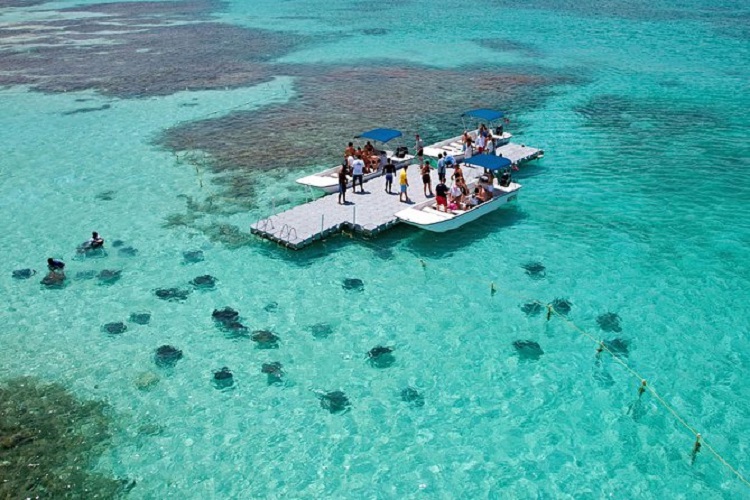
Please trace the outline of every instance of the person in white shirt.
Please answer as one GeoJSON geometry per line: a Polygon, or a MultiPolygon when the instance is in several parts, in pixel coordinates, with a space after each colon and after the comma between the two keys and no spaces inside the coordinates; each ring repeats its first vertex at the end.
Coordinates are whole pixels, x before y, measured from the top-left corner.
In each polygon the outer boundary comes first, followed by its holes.
{"type": "Polygon", "coordinates": [[[356,192],[357,181],[359,181],[360,189],[362,193],[364,193],[363,182],[363,177],[365,165],[363,160],[357,158],[352,162],[353,192],[356,192]]]}

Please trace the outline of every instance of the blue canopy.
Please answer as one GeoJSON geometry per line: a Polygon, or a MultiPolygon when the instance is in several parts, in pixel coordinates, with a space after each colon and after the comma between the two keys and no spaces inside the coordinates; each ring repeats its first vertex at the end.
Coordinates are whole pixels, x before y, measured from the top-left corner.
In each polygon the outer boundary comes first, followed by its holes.
{"type": "Polygon", "coordinates": [[[378,128],[362,133],[354,138],[365,138],[375,140],[380,142],[385,143],[395,138],[402,136],[402,132],[392,129],[378,128]]]}
{"type": "Polygon", "coordinates": [[[481,167],[490,170],[499,170],[507,167],[511,165],[511,161],[504,157],[497,156],[493,154],[480,154],[464,160],[464,163],[469,166],[481,167]]]}
{"type": "Polygon", "coordinates": [[[501,118],[505,115],[502,111],[497,111],[485,108],[477,109],[467,111],[461,116],[469,116],[477,118],[488,121],[493,121],[501,118]]]}

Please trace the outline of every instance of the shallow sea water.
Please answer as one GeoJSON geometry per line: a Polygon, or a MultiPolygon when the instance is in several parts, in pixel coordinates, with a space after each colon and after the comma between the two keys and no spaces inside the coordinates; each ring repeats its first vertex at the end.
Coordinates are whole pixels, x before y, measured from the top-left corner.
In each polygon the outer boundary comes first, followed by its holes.
{"type": "MultiPolygon", "coordinates": [[[[317,166],[241,174],[255,188],[253,207],[243,211],[221,196],[220,177],[193,156],[178,158],[154,144],[162,130],[238,107],[249,110],[295,102],[295,81],[281,72],[274,81],[244,88],[181,92],[164,97],[123,99],[86,92],[43,94],[18,85],[1,90],[0,144],[3,268],[0,290],[7,299],[0,309],[0,379],[26,374],[61,382],[82,398],[107,400],[117,420],[113,443],[95,465],[99,472],[138,481],[129,498],[243,498],[280,497],[743,498],[750,490],[705,449],[691,466],[692,435],[648,393],[638,400],[638,381],[605,354],[597,361],[596,344],[560,319],[525,315],[520,306],[529,301],[570,300],[569,320],[598,339],[629,341],[627,363],[747,478],[750,391],[742,376],[750,367],[747,314],[750,297],[750,188],[748,131],[748,40],[739,26],[749,13],[740,2],[633,5],[628,13],[613,5],[480,2],[464,12],[443,2],[382,2],[365,17],[351,14],[372,8],[366,2],[229,2],[216,18],[228,24],[313,35],[312,41],[279,59],[285,64],[369,64],[392,58],[446,69],[491,60],[512,69],[577,75],[579,81],[555,86],[547,100],[518,110],[512,102],[486,105],[508,110],[517,141],[545,148],[547,156],[518,174],[524,188],[516,204],[444,236],[398,227],[372,240],[340,236],[297,253],[230,231],[229,224],[248,232],[250,223],[272,211],[304,202],[311,194],[293,182],[317,166]],[[268,329],[280,336],[279,349],[259,349],[248,338],[230,339],[213,324],[211,311],[226,306],[235,307],[250,330],[268,329]],[[195,290],[181,303],[156,299],[155,288],[190,288],[189,280],[206,273],[219,279],[214,291],[195,290]],[[64,258],[71,279],[63,290],[48,290],[39,285],[46,257],[64,258]],[[95,229],[107,239],[107,257],[81,259],[74,249],[95,229]],[[170,372],[155,368],[152,352],[163,343],[178,346],[185,355],[170,372]],[[343,390],[352,403],[349,412],[332,415],[319,406],[319,392],[343,390]],[[394,346],[395,364],[382,370],[367,363],[367,352],[376,345],[394,346]],[[74,277],[79,271],[123,270],[121,280],[109,285],[74,277]],[[211,385],[212,372],[225,366],[235,373],[236,387],[220,392],[211,385]],[[284,384],[269,386],[261,364],[279,360],[286,373],[284,384]],[[524,359],[513,347],[515,341],[536,341],[545,352],[536,359],[524,359]],[[609,311],[620,315],[622,332],[602,332],[596,318],[609,311]],[[134,381],[150,370],[161,378],[151,391],[138,390],[134,381]],[[414,386],[424,397],[423,407],[402,402],[400,392],[414,386]],[[129,330],[115,337],[101,332],[102,324],[124,320],[129,330]],[[28,281],[13,280],[11,271],[29,266],[41,272],[28,281]],[[132,312],[151,312],[150,325],[127,323],[132,312]],[[191,211],[188,203],[211,197],[217,207],[191,211]],[[522,265],[541,261],[545,276],[530,276],[522,265]],[[123,256],[111,243],[118,238],[139,252],[123,256]],[[186,264],[183,252],[202,250],[204,261],[186,264]],[[346,278],[362,279],[363,291],[344,289],[346,278]],[[473,42],[484,37],[507,50],[494,51],[473,42]],[[314,337],[312,327],[330,325],[328,337],[314,337]]],[[[12,10],[0,23],[39,18],[45,5],[12,10]]],[[[432,139],[457,132],[441,122],[432,125],[432,139]]]]}

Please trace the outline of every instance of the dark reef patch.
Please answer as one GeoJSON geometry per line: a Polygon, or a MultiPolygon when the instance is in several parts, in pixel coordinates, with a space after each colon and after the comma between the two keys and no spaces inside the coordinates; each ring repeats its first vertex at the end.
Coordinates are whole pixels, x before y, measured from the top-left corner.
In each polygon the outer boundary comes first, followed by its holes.
{"type": "Polygon", "coordinates": [[[155,294],[159,299],[168,301],[173,302],[177,302],[186,300],[192,291],[188,289],[168,288],[166,289],[159,289],[155,290],[155,294]]]}
{"type": "Polygon", "coordinates": [[[494,51],[503,52],[513,52],[525,57],[534,58],[539,58],[544,56],[541,50],[535,46],[531,44],[505,38],[489,38],[485,39],[475,40],[480,46],[494,51]]]}
{"type": "Polygon", "coordinates": [[[184,356],[181,350],[171,345],[163,345],[155,350],[154,360],[156,365],[162,368],[173,368],[179,360],[184,356]]]}
{"type": "Polygon", "coordinates": [[[518,340],[513,342],[513,345],[519,357],[524,360],[539,360],[544,353],[541,347],[537,342],[528,340],[518,340]]]}
{"type": "Polygon", "coordinates": [[[24,280],[29,279],[36,274],[35,270],[26,268],[28,269],[21,269],[12,271],[12,278],[19,280],[24,280]]]}
{"type": "Polygon", "coordinates": [[[411,406],[416,407],[421,407],[425,405],[424,397],[418,390],[412,387],[408,387],[403,389],[400,393],[400,397],[403,402],[407,403],[411,406]]]}
{"type": "Polygon", "coordinates": [[[78,400],[59,384],[46,384],[31,378],[16,378],[0,383],[0,473],[3,479],[0,483],[0,498],[87,498],[94,492],[102,498],[117,498],[128,483],[90,471],[110,441],[110,424],[109,409],[104,403],[78,400]]]}
{"type": "Polygon", "coordinates": [[[150,313],[131,313],[129,317],[129,321],[136,324],[141,325],[147,325],[150,323],[151,315],[150,313]]]}
{"type": "Polygon", "coordinates": [[[112,322],[103,325],[102,328],[103,331],[111,335],[118,335],[123,333],[127,330],[127,326],[122,322],[112,322]]]}
{"type": "Polygon", "coordinates": [[[291,51],[307,38],[300,35],[248,28],[217,22],[210,15],[226,6],[218,0],[189,0],[162,2],[145,1],[102,3],[60,9],[66,16],[55,20],[36,20],[32,31],[23,24],[7,24],[0,28],[0,38],[18,37],[10,42],[13,50],[0,56],[0,86],[23,82],[43,92],[56,92],[94,90],[102,94],[126,98],[169,95],[186,89],[203,90],[245,87],[269,81],[275,73],[267,63],[291,51]],[[74,17],[76,13],[91,13],[99,15],[74,17]]]}
{"type": "Polygon", "coordinates": [[[618,333],[622,331],[620,324],[621,319],[618,314],[610,312],[602,314],[597,317],[597,323],[602,330],[606,332],[613,332],[618,333]]]}
{"type": "Polygon", "coordinates": [[[347,396],[341,391],[334,391],[319,395],[321,407],[333,414],[342,413],[349,410],[351,406],[351,404],[347,396]]]}

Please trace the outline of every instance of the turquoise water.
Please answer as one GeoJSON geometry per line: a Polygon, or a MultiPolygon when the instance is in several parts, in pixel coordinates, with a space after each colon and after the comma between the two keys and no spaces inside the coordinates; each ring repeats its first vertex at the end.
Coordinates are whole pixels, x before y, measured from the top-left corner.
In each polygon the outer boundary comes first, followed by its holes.
{"type": "Polygon", "coordinates": [[[0,379],[26,374],[62,383],[80,397],[108,401],[116,418],[112,444],[94,465],[101,473],[138,481],[131,498],[298,497],[743,498],[750,490],[705,449],[691,466],[692,435],[648,393],[637,403],[638,381],[606,355],[596,361],[596,344],[560,319],[525,315],[520,306],[529,301],[570,300],[569,320],[597,338],[629,342],[627,362],[734,466],[747,477],[750,390],[741,375],[750,367],[747,314],[750,297],[750,188],[748,132],[748,7],[739,2],[640,2],[630,5],[530,2],[478,2],[461,9],[447,2],[338,2],[186,2],[182,11],[152,12],[154,3],[128,2],[109,12],[112,30],[214,21],[210,28],[180,40],[185,49],[157,54],[170,40],[131,38],[79,27],[67,30],[92,37],[34,37],[50,19],[88,19],[101,13],[65,11],[74,1],[6,8],[0,17],[0,100],[2,232],[4,257],[0,379]],[[372,240],[338,237],[295,254],[249,236],[249,224],[271,212],[304,202],[311,195],[293,181],[332,160],[306,144],[339,128],[354,133],[372,124],[425,130],[428,141],[456,133],[463,109],[479,104],[507,110],[518,141],[546,149],[548,155],[522,172],[519,202],[455,232],[437,236],[400,226],[372,240]],[[270,329],[280,337],[279,349],[261,350],[248,339],[228,339],[213,323],[211,311],[226,306],[235,307],[250,330],[270,329]],[[417,75],[416,85],[377,80],[365,97],[331,94],[347,73],[391,66],[417,75]],[[512,100],[500,101],[493,86],[461,103],[478,65],[491,74],[517,76],[512,100]],[[165,133],[196,125],[192,133],[211,137],[211,151],[172,151],[161,141],[165,133]],[[154,289],[180,287],[204,273],[219,279],[215,291],[194,290],[183,303],[158,300],[154,289]],[[64,258],[70,280],[61,291],[39,285],[45,258],[64,258]],[[109,242],[105,258],[79,258],[74,250],[95,229],[109,242]],[[163,343],[177,346],[185,353],[172,372],[156,368],[152,352],[163,343]],[[321,408],[317,393],[342,390],[352,403],[349,412],[334,415],[321,408]],[[258,30],[259,54],[226,56],[239,34],[258,30]],[[376,345],[394,346],[395,364],[382,370],[367,363],[366,353],[376,345]],[[293,119],[296,108],[319,120],[286,137],[277,125],[293,119]],[[88,71],[83,60],[69,66],[87,44],[110,54],[88,71]],[[210,384],[213,370],[232,368],[237,385],[219,392],[210,384]],[[269,385],[260,365],[279,360],[287,373],[282,385],[269,385]],[[110,285],[75,275],[105,269],[122,270],[120,281],[110,285]],[[602,332],[596,318],[610,311],[621,317],[622,332],[602,332]],[[536,341],[545,353],[527,360],[512,345],[518,340],[536,341]],[[423,407],[404,403],[399,393],[411,385],[425,397],[423,407]],[[241,155],[246,150],[284,158],[276,168],[241,155]],[[126,333],[109,337],[100,327],[116,320],[128,323],[126,333]],[[158,374],[160,381],[148,392],[135,384],[146,371],[158,374]],[[41,272],[29,280],[14,280],[11,271],[29,266],[41,272]],[[521,266],[541,261],[547,274],[534,278],[521,266]],[[133,312],[151,312],[150,325],[126,322],[133,312]],[[139,251],[125,256],[110,244],[118,238],[139,251]],[[364,281],[362,293],[341,287],[347,277],[364,281]],[[183,252],[202,250],[203,262],[184,263],[183,252]],[[221,79],[200,72],[201,66],[215,63],[221,79]],[[331,335],[315,337],[311,327],[329,324],[331,335]]]}

